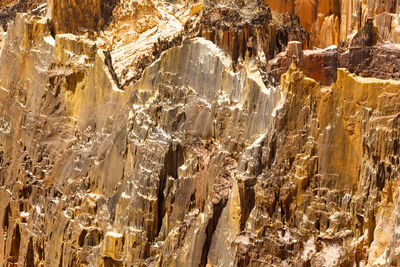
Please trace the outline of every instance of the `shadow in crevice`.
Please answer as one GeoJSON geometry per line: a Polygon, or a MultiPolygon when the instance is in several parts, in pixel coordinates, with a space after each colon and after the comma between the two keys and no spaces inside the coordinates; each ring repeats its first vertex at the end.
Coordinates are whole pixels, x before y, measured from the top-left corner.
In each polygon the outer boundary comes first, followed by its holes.
{"type": "Polygon", "coordinates": [[[109,26],[113,19],[113,11],[115,8],[120,2],[120,0],[106,0],[101,3],[102,18],[103,17],[105,22],[103,24],[100,29],[100,30],[104,30],[105,29],[109,26]]]}
{"type": "Polygon", "coordinates": [[[34,254],[33,241],[32,236],[29,240],[26,256],[25,265],[27,267],[34,267],[35,265],[34,258],[34,254]]]}
{"type": "Polygon", "coordinates": [[[13,236],[12,237],[11,248],[8,260],[9,263],[17,263],[19,258],[19,254],[21,237],[19,225],[17,224],[14,230],[13,236]]]}

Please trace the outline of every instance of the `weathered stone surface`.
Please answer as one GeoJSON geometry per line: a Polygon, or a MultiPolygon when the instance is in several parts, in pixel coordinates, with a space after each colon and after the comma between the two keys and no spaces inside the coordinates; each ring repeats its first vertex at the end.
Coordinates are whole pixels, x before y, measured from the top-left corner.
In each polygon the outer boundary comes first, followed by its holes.
{"type": "Polygon", "coordinates": [[[143,70],[157,59],[160,53],[173,46],[180,44],[183,39],[196,35],[191,28],[194,20],[198,17],[202,4],[184,0],[179,1],[125,0],[106,1],[102,0],[79,1],[61,0],[48,0],[47,15],[53,20],[56,33],[72,33],[86,36],[91,39],[100,38],[99,46],[103,49],[108,51],[115,74],[121,87],[127,86],[134,81],[138,80],[143,70]]]}
{"type": "Polygon", "coordinates": [[[254,1],[249,5],[242,5],[231,7],[218,6],[208,9],[203,15],[201,19],[201,35],[216,44],[232,56],[234,62],[240,58],[245,60],[246,52],[248,57],[258,56],[265,59],[273,57],[276,51],[276,29],[272,23],[272,15],[267,5],[261,1],[254,1]]]}
{"type": "Polygon", "coordinates": [[[43,15],[44,11],[46,7],[46,0],[33,0],[29,1],[25,0],[5,0],[0,3],[0,23],[2,30],[7,30],[7,26],[14,18],[17,12],[30,12],[36,15],[43,15]]]}
{"type": "Polygon", "coordinates": [[[54,19],[55,29],[56,33],[63,33],[70,32],[75,33],[80,27],[89,29],[98,30],[107,23],[113,8],[118,2],[113,0],[109,1],[103,0],[86,0],[82,1],[64,0],[48,0],[48,16],[54,19]]]}
{"type": "Polygon", "coordinates": [[[398,44],[378,44],[379,36],[376,27],[373,26],[372,20],[369,20],[360,31],[352,39],[348,46],[344,46],[340,47],[340,51],[334,46],[323,49],[306,50],[302,51],[299,43],[294,42],[290,42],[287,50],[279,54],[273,59],[268,62],[267,72],[274,78],[275,84],[279,84],[281,75],[287,71],[294,57],[297,64],[302,70],[305,75],[314,79],[324,85],[330,85],[335,82],[337,77],[336,73],[338,67],[346,68],[352,73],[365,77],[373,77],[383,79],[389,79],[400,80],[399,73],[400,66],[399,57],[400,48],[398,44]]]}
{"type": "Polygon", "coordinates": [[[311,39],[310,46],[315,46],[324,48],[331,45],[335,44],[337,45],[339,41],[340,8],[339,1],[327,0],[321,0],[317,1],[311,0],[295,0],[283,1],[265,0],[272,10],[282,13],[288,13],[298,16],[301,24],[307,31],[311,33],[312,38],[311,39]]]}
{"type": "Polygon", "coordinates": [[[0,266],[396,266],[400,264],[399,248],[399,120],[400,84],[398,74],[399,48],[397,44],[382,43],[379,34],[390,24],[375,25],[367,17],[369,10],[378,16],[398,8],[396,2],[379,3],[375,1],[349,1],[338,8],[338,1],[271,1],[272,8],[298,13],[304,28],[312,30],[310,36],[300,26],[295,16],[275,13],[260,1],[123,1],[115,2],[109,15],[104,15],[101,2],[95,2],[90,9],[85,2],[49,2],[48,13],[58,16],[41,17],[30,14],[17,14],[7,29],[0,53],[0,239],[0,266]],[[310,50],[309,44],[337,42],[337,20],[345,9],[351,18],[345,30],[358,29],[344,46],[310,50]],[[325,28],[323,41],[314,30],[315,24],[325,28]]]}
{"type": "Polygon", "coordinates": [[[290,42],[286,51],[279,54],[274,59],[269,61],[267,71],[275,80],[275,84],[279,84],[280,82],[281,75],[285,73],[288,69],[293,60],[301,68],[305,75],[314,79],[324,85],[330,85],[336,81],[336,75],[339,64],[338,59],[338,52],[336,46],[329,47],[325,49],[311,50],[302,50],[301,46],[300,46],[294,42],[290,42]]]}
{"type": "MultiPolygon", "coordinates": [[[[106,65],[104,53],[96,48],[96,43],[70,34],[59,34],[53,40],[45,20],[36,26],[37,20],[21,15],[9,31],[8,38],[17,38],[17,32],[31,33],[29,26],[42,31],[35,34],[34,51],[44,51],[28,53],[27,62],[33,62],[35,56],[42,56],[43,66],[38,65],[32,75],[43,80],[27,79],[25,87],[13,89],[14,79],[11,71],[23,71],[3,65],[2,85],[4,97],[18,97],[7,110],[15,108],[22,117],[36,109],[42,115],[37,119],[4,118],[4,138],[8,138],[3,147],[4,159],[11,159],[14,149],[25,137],[18,137],[45,130],[29,143],[20,143],[27,150],[21,161],[32,160],[22,174],[16,162],[3,169],[3,185],[12,185],[14,176],[5,173],[14,173],[28,193],[23,198],[35,199],[40,195],[45,196],[46,184],[52,188],[55,199],[44,197],[39,210],[29,205],[22,210],[14,206],[11,211],[18,217],[30,213],[27,229],[33,234],[25,234],[34,244],[42,244],[45,258],[34,257],[45,265],[86,263],[102,265],[143,263],[145,259],[179,265],[188,263],[188,254],[197,253],[190,261],[193,266],[207,261],[207,255],[219,217],[228,200],[234,177],[232,172],[237,164],[237,152],[269,126],[279,95],[275,88],[267,89],[254,68],[249,67],[236,74],[231,71],[232,63],[213,43],[201,39],[185,42],[182,47],[171,49],[149,68],[138,83],[122,91],[118,89],[106,65]],[[187,250],[173,256],[181,242],[187,243],[187,250]],[[40,229],[49,227],[55,230],[39,234],[40,229]],[[46,128],[42,123],[55,121],[46,128]],[[56,116],[61,118],[60,123],[55,123],[56,116]],[[45,61],[42,53],[49,54],[45,61]],[[228,125],[241,125],[237,129],[228,125]],[[198,243],[191,243],[196,236],[198,243]],[[200,71],[202,75],[193,75],[200,71]],[[74,251],[75,246],[82,247],[74,251]]],[[[2,59],[7,63],[7,58],[16,56],[23,39],[21,35],[21,43],[10,42],[4,49],[2,59]]],[[[11,252],[5,250],[1,261],[6,262],[11,252]]],[[[14,201],[23,201],[17,192],[14,201]]],[[[11,243],[14,239],[10,233],[6,240],[11,243]]],[[[18,261],[25,260],[18,255],[12,256],[18,261]]],[[[28,64],[21,64],[16,66],[27,68],[28,64]]]]}
{"type": "Polygon", "coordinates": [[[212,41],[230,54],[235,63],[234,68],[240,68],[247,55],[248,59],[255,56],[261,69],[267,60],[271,59],[279,52],[285,49],[289,41],[296,40],[302,41],[303,47],[309,47],[309,35],[301,26],[297,18],[275,14],[273,17],[267,5],[262,1],[232,2],[216,1],[201,3],[194,3],[190,1],[160,2],[148,0],[140,1],[128,1],[111,2],[106,5],[100,1],[90,4],[95,7],[88,10],[79,6],[86,7],[89,3],[81,2],[75,7],[69,2],[55,1],[49,2],[48,15],[54,19],[56,32],[84,33],[93,39],[97,36],[103,40],[99,44],[102,49],[109,50],[112,66],[121,88],[125,88],[130,84],[138,80],[145,68],[155,61],[161,53],[167,49],[181,44],[183,40],[199,36],[212,41]],[[99,33],[89,31],[101,29],[105,29],[99,33]],[[86,17],[82,14],[93,14],[86,17]]]}
{"type": "Polygon", "coordinates": [[[286,96],[283,108],[278,112],[276,126],[277,134],[268,136],[263,140],[265,151],[273,151],[274,162],[265,161],[263,171],[257,178],[255,189],[255,206],[247,223],[246,234],[251,240],[246,253],[237,259],[255,267],[262,263],[282,265],[300,262],[316,265],[335,266],[342,264],[349,265],[374,262],[374,258],[362,251],[370,246],[372,251],[380,251],[374,256],[379,257],[389,243],[380,232],[381,227],[393,227],[393,221],[383,220],[380,214],[393,212],[392,199],[386,207],[386,194],[396,194],[397,190],[391,179],[398,175],[397,158],[393,153],[397,149],[393,144],[398,134],[396,127],[398,93],[399,83],[367,78],[360,78],[350,74],[346,70],[339,69],[337,82],[330,88],[322,87],[299,72],[293,65],[282,79],[282,86],[286,96]],[[373,240],[377,241],[378,250],[374,248],[373,240]],[[372,192],[365,196],[366,191],[372,192]],[[374,231],[378,238],[374,238],[374,231]]]}
{"type": "Polygon", "coordinates": [[[400,66],[399,55],[400,57],[400,46],[397,44],[381,44],[370,47],[350,47],[348,51],[344,53],[340,56],[340,65],[349,69],[353,73],[366,77],[374,77],[382,79],[391,79],[400,80],[399,72],[400,66]]]}
{"type": "Polygon", "coordinates": [[[385,40],[390,41],[399,42],[399,31],[398,16],[400,5],[397,0],[382,1],[376,0],[370,0],[366,1],[360,0],[284,0],[277,1],[273,0],[265,0],[272,10],[283,13],[296,14],[300,19],[300,23],[307,31],[311,33],[311,46],[315,46],[321,48],[325,48],[332,45],[338,45],[340,41],[343,41],[356,33],[362,28],[369,18],[374,19],[374,24],[378,27],[380,36],[385,40]]]}
{"type": "Polygon", "coordinates": [[[158,2],[149,0],[143,1],[131,1],[125,0],[119,2],[113,12],[113,18],[106,31],[102,32],[101,36],[104,41],[103,48],[110,51],[113,67],[121,85],[124,87],[139,79],[144,69],[156,60],[162,52],[174,46],[180,45],[183,40],[197,35],[196,29],[193,29],[199,18],[199,9],[201,6],[193,4],[189,1],[180,1],[158,2]]]}

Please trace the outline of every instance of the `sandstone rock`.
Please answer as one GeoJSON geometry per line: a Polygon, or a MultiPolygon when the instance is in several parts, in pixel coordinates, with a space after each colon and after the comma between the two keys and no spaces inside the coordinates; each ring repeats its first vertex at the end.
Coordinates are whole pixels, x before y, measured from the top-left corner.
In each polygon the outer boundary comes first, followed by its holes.
{"type": "Polygon", "coordinates": [[[400,63],[398,59],[400,48],[398,44],[380,44],[380,45],[369,47],[352,47],[346,52],[340,56],[340,66],[348,68],[352,72],[365,77],[374,77],[382,79],[393,79],[398,80],[400,79],[398,71],[400,66],[400,63]]]}
{"type": "Polygon", "coordinates": [[[371,0],[367,1],[357,0],[343,0],[339,1],[327,0],[314,1],[308,0],[286,1],[271,1],[265,0],[271,9],[277,12],[295,14],[300,18],[300,23],[307,31],[311,33],[312,39],[310,46],[315,46],[321,48],[325,48],[332,45],[338,45],[340,41],[343,41],[356,33],[362,28],[369,18],[373,18],[375,25],[379,28],[379,33],[384,40],[398,42],[398,16],[399,4],[397,0],[383,1],[371,0]]]}
{"type": "Polygon", "coordinates": [[[300,16],[276,14],[260,1],[119,1],[105,15],[102,2],[93,1],[91,9],[86,2],[49,2],[49,18],[29,14],[17,14],[7,29],[0,56],[0,227],[0,266],[340,266],[382,266],[399,265],[399,134],[400,84],[398,74],[399,45],[380,42],[380,32],[392,37],[391,23],[368,20],[370,10],[376,18],[397,8],[396,2],[350,1],[339,6],[337,1],[273,1],[270,6],[300,16]],[[347,45],[308,50],[310,44],[337,42],[343,26],[338,27],[339,18],[346,22],[343,29],[353,34],[347,45]],[[307,35],[299,21],[312,32],[307,35]],[[83,8],[63,9],[65,5],[83,8]],[[320,24],[322,32],[315,29],[320,24]]]}
{"type": "Polygon", "coordinates": [[[377,29],[374,26],[373,21],[372,19],[368,19],[364,26],[363,26],[357,34],[353,37],[351,42],[350,47],[359,47],[372,46],[377,44],[379,38],[377,29]]]}
{"type": "Polygon", "coordinates": [[[281,1],[268,0],[264,1],[271,7],[271,9],[281,13],[293,13],[295,9],[294,1],[281,1]]]}
{"type": "Polygon", "coordinates": [[[94,0],[79,1],[63,0],[50,0],[48,3],[48,16],[54,19],[55,25],[55,31],[58,33],[63,33],[70,32],[75,33],[79,27],[96,30],[101,28],[106,23],[110,16],[113,8],[117,2],[116,1],[94,0]]]}
{"type": "Polygon", "coordinates": [[[339,43],[339,23],[340,7],[337,1],[313,1],[309,0],[287,1],[270,1],[266,0],[267,4],[271,7],[272,10],[282,13],[296,14],[299,18],[301,24],[307,31],[311,33],[312,39],[310,46],[315,46],[324,48],[339,43]]]}
{"type": "MultiPolygon", "coordinates": [[[[374,199],[381,196],[385,190],[392,190],[388,183],[380,184],[379,179],[386,174],[387,168],[375,173],[372,169],[381,164],[380,157],[373,161],[373,151],[379,151],[380,142],[373,141],[363,144],[369,136],[379,136],[398,133],[390,127],[377,128],[377,123],[392,123],[391,118],[396,118],[395,103],[398,96],[389,92],[397,92],[399,83],[373,79],[356,77],[339,68],[337,82],[329,89],[322,88],[314,81],[303,76],[293,64],[288,73],[282,77],[282,86],[286,96],[284,105],[275,128],[280,134],[268,137],[264,142],[267,148],[272,146],[275,159],[272,164],[265,161],[265,169],[258,179],[255,188],[255,207],[250,216],[246,230],[253,239],[254,244],[246,254],[249,262],[282,265],[297,262],[309,262],[313,265],[323,264],[327,266],[334,266],[338,264],[355,264],[368,256],[362,253],[359,249],[371,243],[373,230],[383,240],[384,236],[380,235],[381,228],[376,228],[376,222],[389,223],[380,219],[380,212],[376,211],[374,199]],[[377,187],[375,193],[365,198],[359,197],[370,184],[372,178],[377,187]],[[314,247],[318,252],[309,258],[303,256],[296,251],[305,251],[306,247],[314,247]],[[300,245],[297,240],[313,240],[310,245],[304,245],[304,250],[291,244],[295,243],[300,245]],[[366,110],[361,121],[353,121],[354,115],[362,110],[366,110]],[[288,129],[301,129],[306,136],[300,144],[300,134],[288,129]],[[316,229],[319,234],[319,241],[315,242],[311,229],[316,229]],[[350,155],[341,154],[339,147],[348,147],[350,155]],[[334,147],[322,140],[332,140],[334,137],[334,147]],[[301,111],[294,107],[296,102],[302,106],[301,111]],[[261,244],[268,244],[270,250],[265,250],[261,244]],[[368,113],[368,109],[381,111],[376,113],[368,113]],[[299,126],[306,120],[306,128],[299,126]],[[363,103],[358,112],[357,103],[363,103]],[[341,249],[343,241],[347,252],[341,249]],[[336,212],[330,213],[329,208],[334,208],[336,212]],[[357,225],[364,225],[364,232],[357,225]],[[287,114],[291,110],[297,114],[287,114]],[[350,210],[358,210],[356,215],[350,210]],[[284,129],[288,131],[282,136],[284,129]],[[281,145],[287,146],[280,150],[281,145]],[[280,169],[275,173],[274,168],[280,169]],[[291,148],[294,154],[290,155],[291,148]]],[[[389,164],[390,174],[396,165],[389,164]]],[[[389,204],[384,209],[392,210],[393,205],[389,204]]],[[[379,246],[385,247],[386,241],[379,246]]],[[[383,251],[380,247],[379,257],[383,251]]]]}
{"type": "Polygon", "coordinates": [[[310,35],[300,24],[298,16],[294,16],[287,14],[280,14],[272,11],[274,23],[277,28],[277,38],[278,36],[277,44],[278,50],[281,51],[285,50],[286,47],[289,41],[298,41],[302,43],[303,49],[309,48],[310,44],[310,35]]]}
{"type": "Polygon", "coordinates": [[[4,45],[4,41],[3,41],[5,36],[4,32],[2,28],[0,28],[0,54],[1,56],[1,52],[4,45]]]}
{"type": "MultiPolygon", "coordinates": [[[[143,261],[150,256],[156,261],[161,252],[165,255],[163,262],[177,263],[185,262],[189,254],[203,247],[191,263],[207,262],[208,249],[212,242],[212,236],[223,208],[227,203],[233,178],[231,171],[236,159],[226,161],[227,170],[214,168],[220,165],[235,147],[241,147],[269,125],[273,108],[280,97],[274,89],[267,89],[255,71],[249,67],[238,74],[231,72],[232,62],[213,44],[200,39],[189,42],[162,55],[159,61],[146,71],[139,83],[123,91],[119,90],[105,63],[105,57],[101,50],[97,50],[95,42],[69,34],[59,34],[53,41],[44,19],[41,28],[36,26],[42,35],[35,33],[34,48],[48,44],[52,48],[42,47],[51,57],[38,70],[46,81],[32,80],[43,86],[31,91],[41,99],[38,103],[34,96],[26,96],[21,93],[15,108],[29,107],[42,110],[43,116],[62,117],[64,122],[56,125],[37,137],[47,139],[43,144],[46,155],[35,156],[34,152],[26,152],[33,161],[26,167],[33,166],[42,178],[40,184],[50,182],[55,176],[59,188],[55,194],[57,201],[48,203],[57,211],[54,218],[44,213],[46,224],[55,229],[46,233],[47,239],[44,249],[47,265],[70,262],[106,265],[110,263],[143,261]],[[75,239],[82,245],[87,243],[88,230],[83,231],[79,225],[84,225],[85,229],[100,228],[101,250],[97,245],[69,254],[73,249],[75,239]],[[111,225],[119,229],[127,229],[120,232],[124,239],[136,248],[132,251],[126,247],[120,248],[122,240],[106,233],[111,225]],[[186,242],[189,250],[174,257],[169,246],[176,247],[178,242],[186,242]],[[75,206],[77,202],[84,203],[87,196],[92,196],[96,209],[75,206]],[[221,148],[215,151],[214,145],[200,143],[203,138],[215,140],[221,148]],[[169,211],[167,202],[172,200],[182,206],[169,211]],[[237,123],[243,126],[238,132],[227,125],[237,123]],[[164,110],[147,110],[158,105],[171,107],[164,110]],[[187,171],[177,171],[182,164],[192,167],[187,171]],[[157,118],[164,118],[158,127],[151,121],[157,118]],[[188,145],[179,144],[182,137],[188,138],[188,145]],[[192,137],[180,136],[179,131],[191,133],[192,137]],[[199,70],[203,70],[196,80],[190,79],[199,70]],[[192,243],[191,239],[200,234],[198,244],[192,243]],[[37,157],[45,157],[42,168],[37,157]],[[155,94],[156,98],[151,98],[153,88],[158,88],[155,94]],[[63,222],[56,231],[56,221],[63,222]],[[225,122],[216,124],[213,117],[225,122]],[[197,184],[204,184],[205,189],[197,188],[197,184]],[[183,175],[182,181],[177,181],[179,173],[183,175]],[[208,127],[204,128],[203,121],[208,121],[208,127]],[[142,182],[135,181],[136,177],[141,177],[142,182]],[[132,109],[127,107],[131,98],[132,109]],[[192,103],[185,107],[179,103],[192,103]],[[162,68],[164,75],[157,74],[162,68]],[[157,242],[165,242],[161,247],[157,242]],[[209,87],[211,80],[214,87],[209,87]],[[132,163],[125,166],[125,161],[132,163]],[[197,221],[198,227],[192,224],[197,221]],[[190,200],[192,204],[185,205],[190,200]]],[[[31,19],[21,16],[9,32],[7,38],[29,26],[25,21],[31,19]]],[[[3,130],[7,136],[16,136],[13,131],[17,131],[18,120],[13,120],[10,124],[12,128],[3,130]]],[[[9,79],[2,79],[2,88],[9,88],[13,75],[3,72],[9,79]]],[[[16,53],[19,44],[14,47],[10,41],[3,54],[16,53]]],[[[34,244],[44,242],[44,237],[32,237],[34,244]]],[[[6,156],[10,154],[14,145],[4,147],[6,156]]],[[[35,209],[27,208],[26,212],[36,213],[35,209]]],[[[37,194],[43,190],[38,186],[37,194]]]]}
{"type": "Polygon", "coordinates": [[[276,84],[280,83],[281,75],[285,73],[288,69],[293,60],[301,68],[305,75],[314,79],[324,85],[330,85],[336,81],[336,74],[338,66],[338,53],[335,46],[329,47],[323,50],[302,50],[297,43],[291,43],[295,45],[292,49],[289,42],[288,50],[277,55],[277,57],[269,62],[267,71],[275,80],[276,84]],[[292,59],[294,55],[295,59],[292,59]]]}
{"type": "Polygon", "coordinates": [[[109,232],[105,234],[105,235],[101,250],[101,252],[102,256],[106,258],[108,257],[112,259],[113,260],[120,260],[122,257],[123,248],[124,244],[123,239],[123,235],[118,233],[113,232],[109,232]]]}
{"type": "Polygon", "coordinates": [[[247,53],[249,57],[254,56],[258,56],[262,58],[273,58],[276,48],[274,40],[275,34],[275,29],[271,24],[272,16],[268,7],[263,2],[255,1],[251,6],[242,6],[238,8],[220,7],[216,7],[209,10],[202,16],[201,23],[201,35],[219,46],[228,53],[229,53],[235,62],[240,58],[243,60],[247,53]]]}
{"type": "Polygon", "coordinates": [[[0,5],[0,23],[4,31],[5,30],[6,32],[8,23],[12,21],[15,16],[16,12],[32,12],[36,15],[43,15],[43,9],[46,7],[45,0],[34,0],[30,1],[22,0],[4,0],[0,5]]]}
{"type": "Polygon", "coordinates": [[[103,48],[110,51],[113,67],[120,84],[124,87],[139,79],[145,68],[155,61],[162,52],[173,46],[180,45],[183,39],[196,36],[197,32],[191,28],[199,16],[199,5],[193,5],[187,1],[163,2],[148,1],[120,1],[113,11],[112,16],[113,18],[103,35],[104,43],[103,48]]]}

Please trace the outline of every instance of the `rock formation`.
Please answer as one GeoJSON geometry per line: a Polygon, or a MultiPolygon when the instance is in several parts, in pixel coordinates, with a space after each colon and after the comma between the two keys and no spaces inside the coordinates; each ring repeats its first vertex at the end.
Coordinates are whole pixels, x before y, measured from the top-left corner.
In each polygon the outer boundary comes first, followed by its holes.
{"type": "Polygon", "coordinates": [[[390,41],[399,42],[399,12],[400,4],[398,0],[389,0],[387,1],[373,0],[288,0],[284,1],[266,0],[266,2],[275,12],[288,13],[298,16],[302,25],[307,31],[311,32],[312,38],[312,44],[320,48],[324,48],[331,45],[338,45],[340,41],[345,40],[349,35],[354,34],[364,25],[369,18],[373,18],[383,38],[390,41]]]}
{"type": "Polygon", "coordinates": [[[19,1],[15,0],[5,0],[0,3],[0,22],[2,30],[7,30],[8,23],[12,21],[15,16],[17,12],[29,12],[36,15],[43,15],[45,9],[47,5],[45,0],[30,0],[32,1],[22,0],[19,1]]]}
{"type": "Polygon", "coordinates": [[[254,1],[128,0],[112,1],[23,0],[0,2],[0,19],[3,27],[0,33],[0,239],[0,266],[343,266],[399,266],[400,158],[400,49],[397,26],[399,10],[399,1],[316,1],[306,0],[254,1]]]}

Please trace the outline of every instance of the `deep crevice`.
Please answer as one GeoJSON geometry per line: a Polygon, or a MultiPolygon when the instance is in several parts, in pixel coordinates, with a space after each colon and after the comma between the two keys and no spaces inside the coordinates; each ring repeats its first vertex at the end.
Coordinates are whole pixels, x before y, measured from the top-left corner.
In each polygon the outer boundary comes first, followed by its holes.
{"type": "Polygon", "coordinates": [[[25,263],[25,267],[34,267],[35,265],[34,258],[34,254],[33,243],[32,236],[29,240],[26,256],[25,263]]]}
{"type": "Polygon", "coordinates": [[[386,182],[386,175],[384,163],[380,162],[378,166],[378,170],[376,176],[376,186],[377,186],[379,191],[382,191],[385,186],[386,182]]]}
{"type": "Polygon", "coordinates": [[[5,211],[3,219],[2,228],[3,226],[3,232],[7,232],[9,225],[9,217],[11,217],[11,211],[10,204],[8,204],[5,211]]]}
{"type": "Polygon", "coordinates": [[[39,261],[43,261],[45,257],[44,242],[43,240],[39,240],[41,241],[36,241],[35,247],[37,252],[38,258],[39,261]]]}
{"type": "Polygon", "coordinates": [[[254,188],[256,181],[256,179],[247,179],[243,181],[242,181],[240,185],[239,186],[239,191],[241,210],[242,210],[241,215],[241,223],[240,228],[243,232],[245,225],[255,205],[255,193],[254,188]]]}
{"type": "Polygon", "coordinates": [[[108,68],[109,72],[112,77],[118,88],[122,90],[123,89],[119,81],[117,74],[116,74],[112,63],[112,59],[110,51],[103,51],[105,58],[104,62],[105,64],[108,68]]]}
{"type": "Polygon", "coordinates": [[[17,224],[14,230],[14,232],[12,238],[11,248],[8,261],[10,263],[17,263],[19,258],[19,254],[20,244],[21,238],[19,225],[17,224]]]}
{"type": "Polygon", "coordinates": [[[184,157],[183,148],[179,144],[175,147],[171,144],[165,158],[164,163],[164,167],[160,174],[159,181],[158,195],[157,206],[158,210],[157,211],[157,231],[155,236],[149,239],[153,240],[158,236],[161,230],[162,226],[162,221],[165,215],[166,211],[164,197],[164,191],[166,184],[166,182],[169,176],[173,177],[174,179],[178,179],[178,169],[184,162],[184,157]]]}
{"type": "Polygon", "coordinates": [[[203,246],[201,260],[199,266],[202,267],[206,266],[207,262],[207,259],[213,235],[216,229],[218,222],[223,210],[225,207],[228,201],[228,199],[222,199],[221,201],[215,204],[213,204],[213,214],[211,218],[209,220],[206,229],[206,238],[203,246]]]}
{"type": "Polygon", "coordinates": [[[59,267],[62,267],[63,265],[63,254],[64,244],[62,244],[61,248],[60,252],[61,250],[61,253],[59,263],[59,267]]]}
{"type": "Polygon", "coordinates": [[[85,229],[83,229],[79,237],[78,243],[79,245],[79,247],[83,247],[85,239],[87,235],[87,230],[85,229]]]}

